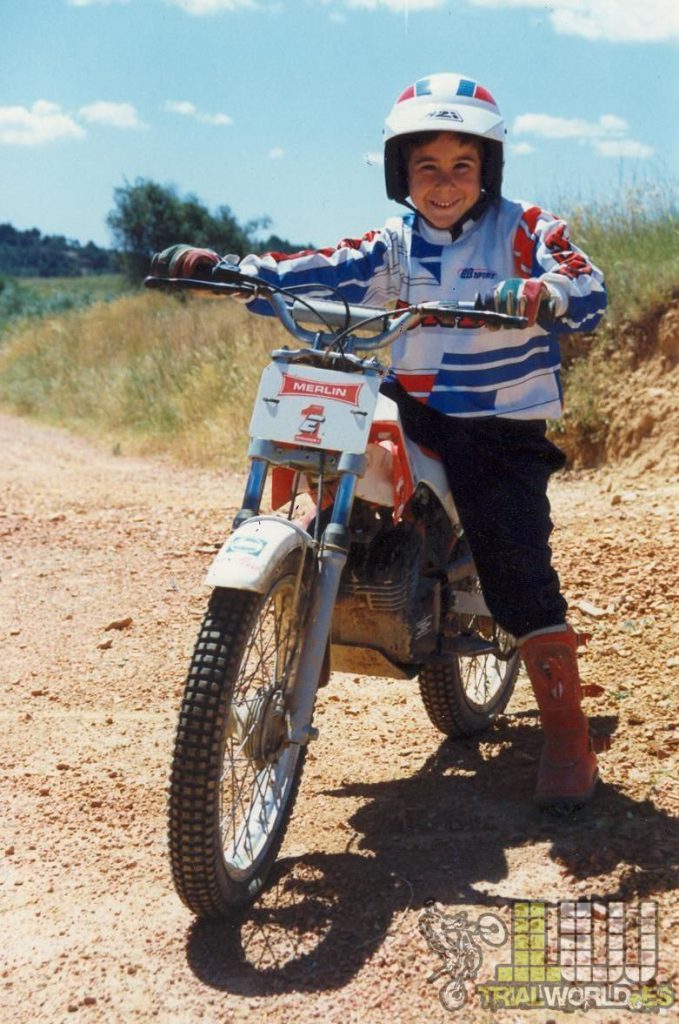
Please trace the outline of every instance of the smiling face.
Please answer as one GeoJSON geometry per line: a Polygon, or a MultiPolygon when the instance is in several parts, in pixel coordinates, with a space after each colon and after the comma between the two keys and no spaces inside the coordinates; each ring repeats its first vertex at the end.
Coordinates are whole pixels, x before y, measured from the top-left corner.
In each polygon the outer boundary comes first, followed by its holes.
{"type": "Polygon", "coordinates": [[[440,229],[449,229],[475,205],[481,194],[481,170],[482,166],[481,145],[475,139],[448,132],[442,132],[413,147],[407,158],[407,167],[410,197],[417,210],[433,226],[440,229]]]}

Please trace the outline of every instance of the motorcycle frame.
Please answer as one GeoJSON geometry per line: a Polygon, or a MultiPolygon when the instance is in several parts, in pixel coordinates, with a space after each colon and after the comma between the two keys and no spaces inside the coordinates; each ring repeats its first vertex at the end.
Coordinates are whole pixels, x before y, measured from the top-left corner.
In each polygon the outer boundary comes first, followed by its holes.
{"type": "MultiPolygon", "coordinates": [[[[303,572],[308,545],[313,550],[315,566],[311,587],[309,617],[316,627],[313,639],[307,629],[301,647],[287,721],[287,742],[304,744],[316,736],[310,722],[332,625],[332,616],[350,544],[349,524],[358,480],[365,472],[365,444],[361,452],[334,452],[323,449],[295,448],[268,440],[254,439],[249,448],[250,467],[241,509],[234,520],[230,541],[249,520],[262,523],[271,518],[259,515],[269,466],[282,466],[303,472],[314,469],[319,477],[319,495],[327,472],[339,476],[330,521],[320,538],[297,539],[302,553],[299,572],[303,572]]],[[[247,292],[265,297],[283,326],[298,340],[326,359],[336,345],[335,359],[375,375],[383,369],[377,364],[353,355],[353,345],[367,352],[384,347],[426,316],[435,315],[441,322],[453,326],[469,316],[489,324],[526,327],[525,318],[498,313],[483,305],[480,295],[473,306],[462,303],[422,303],[396,311],[354,308],[348,304],[315,300],[313,305],[299,297],[289,307],[284,297],[285,289],[272,289],[268,282],[243,275],[226,259],[215,268],[215,281],[146,277],[146,287],[180,289],[223,295],[247,292]],[[380,333],[370,341],[356,339],[354,332],[369,324],[380,333]],[[326,330],[308,331],[299,325],[303,322],[322,325],[326,330]]],[[[458,561],[446,567],[449,584],[470,575],[469,566],[458,561]]],[[[468,600],[467,608],[475,614],[489,614],[481,596],[460,594],[468,600]]],[[[301,353],[279,350],[272,353],[272,360],[295,358],[301,353]]],[[[294,598],[298,600],[301,578],[299,574],[294,598]]],[[[215,561],[228,549],[228,539],[215,561]]],[[[326,369],[334,368],[331,360],[326,369]]],[[[261,584],[250,587],[257,591],[261,584]]]]}

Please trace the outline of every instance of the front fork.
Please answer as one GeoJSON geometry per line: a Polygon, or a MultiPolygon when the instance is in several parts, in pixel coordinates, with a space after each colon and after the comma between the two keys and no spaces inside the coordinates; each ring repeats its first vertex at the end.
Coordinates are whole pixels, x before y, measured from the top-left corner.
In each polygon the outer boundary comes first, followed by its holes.
{"type": "MultiPolygon", "coordinates": [[[[307,622],[288,703],[286,717],[288,742],[303,745],[318,735],[311,725],[316,695],[323,667],[324,658],[331,631],[334,608],[342,573],[347,559],[350,540],[349,525],[357,481],[365,472],[365,455],[344,453],[340,456],[337,467],[339,477],[331,519],[323,533],[317,552],[317,569],[312,582],[307,622]]],[[[266,460],[254,458],[252,462],[242,507],[234,521],[234,527],[258,514],[268,467],[266,460]]]]}

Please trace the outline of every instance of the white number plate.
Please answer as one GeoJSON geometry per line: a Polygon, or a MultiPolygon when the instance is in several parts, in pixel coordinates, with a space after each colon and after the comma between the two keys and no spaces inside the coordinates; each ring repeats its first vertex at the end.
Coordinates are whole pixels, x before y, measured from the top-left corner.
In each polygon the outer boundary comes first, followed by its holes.
{"type": "Polygon", "coordinates": [[[377,375],[352,374],[301,365],[275,362],[269,365],[262,375],[250,425],[250,434],[253,438],[289,443],[319,449],[338,450],[360,454],[365,452],[378,394],[380,381],[377,375]]]}

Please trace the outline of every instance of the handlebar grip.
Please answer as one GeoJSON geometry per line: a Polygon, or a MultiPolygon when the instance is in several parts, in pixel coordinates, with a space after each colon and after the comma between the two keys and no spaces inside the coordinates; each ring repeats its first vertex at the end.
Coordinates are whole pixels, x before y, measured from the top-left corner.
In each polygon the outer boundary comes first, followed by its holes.
{"type": "Polygon", "coordinates": [[[478,295],[473,303],[465,302],[428,302],[422,303],[416,308],[426,317],[431,317],[440,324],[453,327],[469,327],[475,324],[480,327],[499,328],[509,329],[513,328],[524,329],[528,324],[527,319],[522,316],[506,314],[495,311],[493,300],[478,295]]]}
{"type": "Polygon", "coordinates": [[[551,298],[542,299],[539,305],[538,314],[536,320],[537,324],[546,329],[553,327],[557,319],[556,314],[556,299],[551,298]]]}
{"type": "MultiPolygon", "coordinates": [[[[545,329],[552,328],[557,319],[556,314],[556,301],[550,296],[544,296],[540,301],[535,322],[545,329]]],[[[495,297],[493,292],[482,296],[479,292],[476,297],[475,305],[477,309],[491,312],[495,312],[495,297]]],[[[515,321],[514,326],[524,327],[528,325],[527,319],[514,314],[495,314],[504,317],[504,326],[512,326],[509,322],[511,320],[515,321]]]]}

